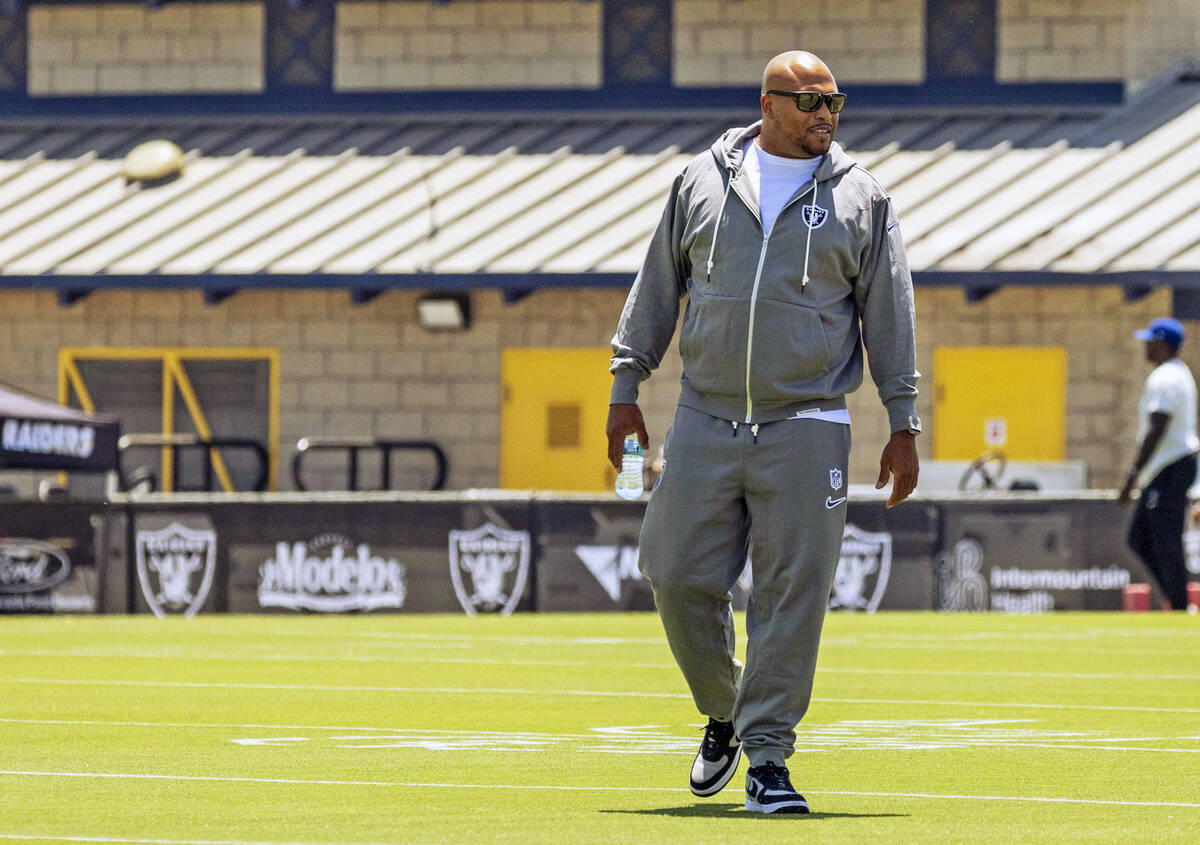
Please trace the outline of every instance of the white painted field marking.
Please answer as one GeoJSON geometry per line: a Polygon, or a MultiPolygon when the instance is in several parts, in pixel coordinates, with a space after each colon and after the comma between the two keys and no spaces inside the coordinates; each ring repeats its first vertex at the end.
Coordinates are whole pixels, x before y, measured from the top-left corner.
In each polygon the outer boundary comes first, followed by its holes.
{"type": "MultiPolygon", "coordinates": [[[[59,772],[0,770],[0,776],[183,781],[336,786],[357,786],[426,789],[449,789],[588,792],[593,793],[603,792],[690,793],[687,789],[676,787],[657,787],[585,786],[514,784],[476,784],[425,782],[365,781],[172,775],[140,773],[59,772]]],[[[805,791],[811,794],[946,800],[971,800],[1151,807],[1200,808],[1200,803],[1168,801],[1138,801],[1058,797],[975,795],[923,793],[847,791],[805,791]]]]}
{"type": "Polygon", "coordinates": [[[818,795],[839,795],[850,796],[953,800],[1006,801],[1042,803],[1057,803],[1146,807],[1200,808],[1200,803],[1190,802],[1156,802],[1029,796],[999,796],[921,793],[896,793],[853,791],[817,791],[805,789],[805,794],[818,795]]]}
{"type": "Polygon", "coordinates": [[[114,843],[145,843],[149,845],[388,845],[384,843],[320,843],[264,841],[230,840],[172,839],[132,838],[85,836],[64,836],[30,833],[18,834],[0,833],[0,840],[41,840],[65,842],[114,843]]]}
{"type": "MultiPolygon", "coordinates": [[[[475,658],[451,658],[416,656],[394,656],[283,654],[180,653],[176,650],[157,652],[119,650],[108,652],[88,648],[76,650],[22,650],[0,649],[0,656],[72,657],[128,659],[203,660],[307,662],[344,662],[461,665],[528,666],[595,668],[613,667],[645,669],[675,669],[675,663],[631,663],[623,661],[607,664],[594,661],[518,660],[475,658]]],[[[955,677],[985,677],[1086,680],[1171,680],[1200,681],[1200,674],[1027,672],[994,670],[958,670],[833,667],[818,667],[818,674],[844,674],[955,677]]]]}
{"type": "MultiPolygon", "coordinates": [[[[294,684],[261,684],[217,682],[146,681],[89,679],[0,678],[0,684],[157,687],[203,689],[252,689],[294,691],[348,692],[389,692],[401,694],[487,694],[545,696],[641,698],[692,700],[691,694],[656,692],[587,690],[488,688],[476,687],[437,687],[304,685],[294,684]]],[[[822,703],[954,706],[969,707],[1169,713],[1200,713],[1200,708],[1178,708],[1114,705],[1061,704],[909,699],[824,698],[814,697],[811,701],[822,703]]]]}
{"type": "Polygon", "coordinates": [[[449,688],[382,686],[353,686],[239,683],[223,682],[188,682],[142,681],[98,679],[58,679],[0,678],[0,684],[10,683],[59,685],[156,687],[206,689],[250,689],[298,691],[345,692],[390,692],[406,694],[502,694],[525,695],[556,695],[576,697],[619,697],[693,699],[689,694],[641,692],[566,690],[542,690],[487,688],[449,688]]]}
{"type": "Polygon", "coordinates": [[[45,657],[63,657],[123,659],[198,660],[231,661],[316,662],[406,663],[458,665],[537,666],[553,667],[669,669],[675,669],[675,663],[633,663],[622,661],[610,663],[587,661],[523,660],[473,658],[448,658],[417,656],[318,655],[302,654],[230,654],[162,652],[141,652],[119,651],[107,653],[93,649],[69,650],[22,650],[0,649],[0,656],[45,657]]]}
{"type": "MultiPolygon", "coordinates": [[[[85,720],[0,718],[0,723],[98,727],[139,727],[160,729],[309,731],[342,736],[278,736],[229,739],[233,743],[248,747],[286,746],[309,742],[334,742],[339,748],[358,749],[411,748],[446,751],[505,750],[537,750],[553,746],[575,745],[578,752],[634,754],[695,754],[695,736],[664,733],[665,726],[596,727],[589,732],[542,733],[505,731],[479,731],[351,726],[152,722],[117,720],[85,720]],[[367,735],[345,735],[348,731],[367,735]]],[[[1200,754],[1200,748],[1146,747],[1128,743],[1174,743],[1200,740],[1191,736],[1112,736],[1093,731],[1067,731],[1039,729],[1028,719],[970,720],[925,720],[847,721],[825,724],[808,724],[797,731],[797,753],[943,749],[993,747],[1013,747],[1154,753],[1200,754]]]]}

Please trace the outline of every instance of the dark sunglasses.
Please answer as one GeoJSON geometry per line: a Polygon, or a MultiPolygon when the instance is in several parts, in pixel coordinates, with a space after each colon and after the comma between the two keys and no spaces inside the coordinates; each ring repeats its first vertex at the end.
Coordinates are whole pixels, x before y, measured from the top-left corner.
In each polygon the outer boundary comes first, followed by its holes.
{"type": "Polygon", "coordinates": [[[843,93],[836,93],[830,94],[807,91],[798,92],[778,90],[769,90],[765,93],[794,98],[797,109],[803,112],[813,112],[819,109],[823,102],[827,105],[831,114],[838,114],[844,107],[847,95],[843,93]]]}

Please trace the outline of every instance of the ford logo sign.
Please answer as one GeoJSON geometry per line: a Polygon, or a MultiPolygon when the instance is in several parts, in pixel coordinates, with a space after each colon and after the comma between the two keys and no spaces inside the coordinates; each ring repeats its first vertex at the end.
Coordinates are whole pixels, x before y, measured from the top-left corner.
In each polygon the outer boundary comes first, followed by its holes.
{"type": "Polygon", "coordinates": [[[70,563],[64,551],[55,546],[38,540],[19,538],[0,538],[0,594],[27,593],[47,590],[64,581],[70,573],[70,563]]]}

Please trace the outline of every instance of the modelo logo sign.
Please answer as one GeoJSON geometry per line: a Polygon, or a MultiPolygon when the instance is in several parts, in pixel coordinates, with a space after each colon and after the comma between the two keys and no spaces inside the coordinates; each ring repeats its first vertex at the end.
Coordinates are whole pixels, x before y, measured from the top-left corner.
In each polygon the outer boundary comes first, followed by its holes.
{"type": "Polygon", "coordinates": [[[339,534],[325,534],[308,541],[277,542],[275,555],[260,566],[257,595],[260,606],[324,612],[339,612],[403,607],[407,594],[405,567],[394,559],[388,559],[372,554],[370,547],[339,534]]]}
{"type": "Polygon", "coordinates": [[[70,563],[65,553],[57,547],[39,540],[19,538],[0,538],[0,593],[9,594],[38,592],[50,589],[66,580],[70,572],[70,563]]]}

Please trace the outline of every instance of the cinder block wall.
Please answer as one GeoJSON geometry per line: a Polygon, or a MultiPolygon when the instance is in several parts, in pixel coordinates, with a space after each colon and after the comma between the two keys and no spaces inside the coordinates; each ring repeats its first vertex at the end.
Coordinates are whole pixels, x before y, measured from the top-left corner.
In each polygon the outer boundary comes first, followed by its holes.
{"type": "Polygon", "coordinates": [[[1129,20],[1139,8],[1159,5],[1160,0],[1013,0],[998,0],[997,76],[999,81],[1010,82],[1109,80],[1126,78],[1127,55],[1135,48],[1129,41],[1130,30],[1129,20]]]}
{"type": "Polygon", "coordinates": [[[387,2],[339,2],[336,15],[334,88],[341,90],[402,90],[470,88],[588,88],[600,85],[600,2],[583,3],[576,0],[461,0],[441,5],[424,0],[391,0],[387,2]]]}
{"type": "Polygon", "coordinates": [[[144,4],[84,5],[37,5],[28,9],[28,91],[33,95],[145,94],[183,92],[260,92],[263,88],[263,7],[257,2],[196,4],[180,3],[149,10],[144,4]]]}
{"type": "Polygon", "coordinates": [[[807,49],[819,55],[828,63],[840,83],[871,82],[898,84],[922,82],[924,63],[924,0],[690,0],[675,0],[675,83],[682,86],[756,85],[760,79],[767,58],[790,49],[807,49]]]}
{"type": "MultiPolygon", "coordinates": [[[[415,322],[415,292],[392,291],[363,306],[353,306],[346,291],[247,291],[216,305],[205,305],[198,291],[100,291],[69,307],[59,306],[53,292],[0,291],[0,380],[54,398],[58,350],[65,346],[266,346],[280,349],[281,383],[280,489],[290,489],[290,462],[297,440],[303,436],[352,434],[437,439],[450,457],[449,488],[495,487],[498,483],[500,408],[500,351],[506,347],[603,346],[611,339],[624,297],[623,290],[543,290],[507,305],[496,291],[473,292],[473,326],[462,333],[430,333],[415,322]]],[[[1010,288],[1002,289],[981,303],[967,304],[960,289],[917,289],[919,368],[924,375],[918,407],[930,434],[937,421],[932,415],[933,351],[937,345],[1064,345],[1068,352],[1067,458],[1088,462],[1092,486],[1114,487],[1132,458],[1136,402],[1148,368],[1131,333],[1153,317],[1170,313],[1170,294],[1164,290],[1128,304],[1118,288],[1010,288]]],[[[849,401],[855,429],[850,481],[869,484],[877,476],[879,452],[887,436],[887,423],[870,380],[849,401]]],[[[674,348],[642,391],[641,403],[656,448],[671,423],[681,367],[674,348]]],[[[1199,338],[1185,346],[1185,360],[1200,373],[1199,338]]],[[[919,439],[921,455],[931,458],[932,436],[919,439]]]]}
{"type": "MultiPolygon", "coordinates": [[[[443,5],[424,0],[344,0],[336,9],[333,81],[336,90],[592,88],[602,85],[602,3],[573,0],[458,0],[443,5]]],[[[29,92],[36,95],[196,92],[257,92],[263,89],[264,10],[260,2],[178,3],[150,9],[141,4],[91,5],[63,3],[29,8],[29,92]]],[[[924,0],[675,0],[674,75],[677,86],[755,85],[767,58],[787,49],[807,48],[824,57],[842,83],[921,83],[924,75],[924,0]]],[[[998,0],[997,79],[1007,82],[1121,80],[1134,89],[1185,57],[1200,57],[1200,4],[1190,0],[998,0]]]]}

